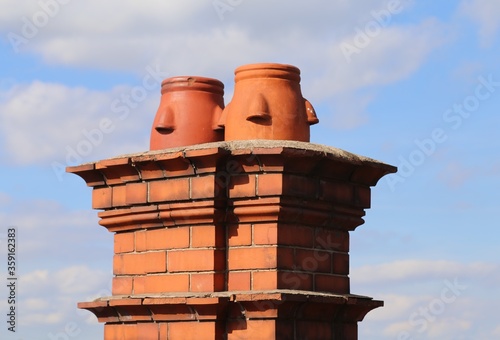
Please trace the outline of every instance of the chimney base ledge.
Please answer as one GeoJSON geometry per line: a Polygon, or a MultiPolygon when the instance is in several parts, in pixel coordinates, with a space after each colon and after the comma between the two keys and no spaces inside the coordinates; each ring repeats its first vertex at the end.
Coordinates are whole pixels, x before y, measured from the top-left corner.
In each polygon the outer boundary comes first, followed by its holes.
{"type": "Polygon", "coordinates": [[[167,294],[125,295],[99,298],[91,302],[82,302],[78,304],[78,308],[88,310],[95,314],[100,322],[121,324],[143,322],[218,321],[223,320],[252,319],[321,320],[331,322],[360,322],[367,313],[373,309],[383,306],[383,301],[374,300],[369,297],[351,294],[342,295],[308,291],[282,290],[271,290],[269,291],[233,291],[198,294],[167,294]]]}

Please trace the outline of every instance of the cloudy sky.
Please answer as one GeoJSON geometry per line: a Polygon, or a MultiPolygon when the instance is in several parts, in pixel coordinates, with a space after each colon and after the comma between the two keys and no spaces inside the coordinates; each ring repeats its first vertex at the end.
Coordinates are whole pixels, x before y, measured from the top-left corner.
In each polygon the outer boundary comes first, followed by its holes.
{"type": "MultiPolygon", "coordinates": [[[[352,292],[385,300],[385,307],[372,311],[360,325],[360,339],[500,339],[498,310],[500,277],[499,224],[495,216],[499,206],[500,167],[498,130],[500,101],[500,2],[487,0],[433,1],[391,0],[311,0],[307,1],[221,0],[79,1],[73,0],[2,0],[0,15],[0,168],[0,231],[1,277],[6,278],[7,227],[18,227],[18,322],[16,335],[9,333],[3,320],[0,329],[1,339],[102,339],[102,327],[89,312],[76,310],[76,302],[110,294],[112,234],[98,225],[97,212],[91,210],[91,191],[79,177],[64,173],[65,166],[148,149],[150,127],[158,104],[161,78],[178,75],[201,75],[220,79],[226,86],[226,104],[233,93],[233,69],[243,64],[259,62],[293,63],[302,70],[302,92],[314,105],[321,123],[312,127],[311,142],[337,147],[398,166],[399,173],[382,179],[372,191],[372,208],[366,212],[365,224],[352,233],[351,262],[352,292]],[[113,129],[96,135],[102,121],[111,122],[113,129]]],[[[0,285],[0,314],[8,312],[6,279],[0,285]]]]}

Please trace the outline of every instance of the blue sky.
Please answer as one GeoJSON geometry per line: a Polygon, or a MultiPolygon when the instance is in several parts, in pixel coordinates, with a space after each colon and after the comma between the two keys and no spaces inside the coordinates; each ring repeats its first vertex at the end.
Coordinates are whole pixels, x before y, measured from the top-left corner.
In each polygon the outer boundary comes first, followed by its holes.
{"type": "MultiPolygon", "coordinates": [[[[233,93],[233,69],[246,63],[275,62],[292,64],[302,69],[302,92],[314,105],[321,123],[311,128],[311,142],[334,146],[400,167],[399,173],[382,179],[372,191],[372,208],[366,211],[365,224],[351,234],[351,292],[385,300],[385,307],[372,311],[360,325],[360,339],[500,339],[498,313],[500,274],[498,212],[500,177],[500,142],[498,138],[500,95],[500,39],[499,2],[488,0],[432,1],[391,0],[277,1],[214,0],[200,1],[83,1],[55,0],[25,1],[3,0],[0,15],[0,161],[2,176],[0,183],[0,253],[6,256],[6,230],[10,225],[18,228],[19,321],[16,336],[0,327],[1,339],[101,339],[102,327],[89,312],[76,310],[76,302],[110,294],[112,235],[98,225],[97,212],[91,209],[91,191],[79,177],[61,172],[62,167],[148,149],[150,129],[159,100],[159,79],[177,75],[201,75],[220,79],[226,85],[226,104],[233,93]],[[114,129],[85,149],[81,147],[104,118],[112,123],[114,129]],[[156,88],[143,89],[146,77],[154,80],[156,88]],[[124,94],[132,97],[130,104],[124,104],[124,94]]],[[[8,310],[6,299],[0,299],[0,311],[8,310]]],[[[0,296],[8,296],[5,284],[0,285],[0,296]]],[[[6,269],[3,263],[0,270],[5,278],[6,269]]]]}

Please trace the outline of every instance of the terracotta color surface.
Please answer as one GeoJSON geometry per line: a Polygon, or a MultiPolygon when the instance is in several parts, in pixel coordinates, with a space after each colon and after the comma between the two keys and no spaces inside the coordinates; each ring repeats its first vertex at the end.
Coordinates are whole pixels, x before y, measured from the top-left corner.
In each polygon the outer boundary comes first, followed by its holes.
{"type": "Polygon", "coordinates": [[[105,339],[357,339],[357,324],[371,310],[384,304],[367,297],[351,295],[349,273],[349,233],[362,224],[365,211],[370,205],[370,190],[383,175],[396,171],[394,167],[337,149],[303,142],[250,140],[212,143],[133,154],[66,169],[80,176],[92,187],[92,207],[99,210],[100,224],[115,234],[114,245],[112,296],[78,305],[93,312],[105,326],[105,339]]]}
{"type": "Polygon", "coordinates": [[[357,339],[357,322],[361,321],[368,311],[380,306],[380,302],[361,296],[337,296],[329,294],[318,294],[312,293],[305,295],[292,291],[277,290],[273,292],[249,294],[243,292],[230,294],[222,293],[183,296],[179,295],[152,295],[148,297],[112,299],[101,299],[87,303],[80,303],[78,307],[90,310],[97,315],[100,322],[107,322],[105,329],[105,338],[110,340],[123,339],[257,339],[269,340],[274,339],[357,339]]]}
{"type": "Polygon", "coordinates": [[[309,125],[319,123],[314,110],[310,103],[302,97],[300,85],[300,72],[298,68],[290,65],[265,63],[245,65],[235,69],[235,88],[232,100],[223,111],[223,116],[219,124],[225,127],[225,141],[256,139],[310,141],[309,125]]]}
{"type": "Polygon", "coordinates": [[[151,133],[150,148],[152,150],[210,142],[220,141],[224,138],[222,128],[217,125],[224,107],[223,92],[224,85],[218,80],[204,77],[184,76],[165,79],[162,83],[160,104],[154,120],[151,133]]]}

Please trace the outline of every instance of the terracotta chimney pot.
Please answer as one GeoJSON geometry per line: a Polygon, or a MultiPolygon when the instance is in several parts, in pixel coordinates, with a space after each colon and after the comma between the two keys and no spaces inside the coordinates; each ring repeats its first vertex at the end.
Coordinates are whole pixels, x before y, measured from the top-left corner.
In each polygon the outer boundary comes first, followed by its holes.
{"type": "Polygon", "coordinates": [[[276,140],[291,140],[308,142],[310,138],[310,132],[309,125],[319,123],[312,105],[302,96],[300,85],[300,71],[297,67],[289,65],[272,63],[259,63],[240,66],[235,71],[235,86],[234,95],[231,101],[224,110],[220,125],[225,127],[225,141],[238,140],[263,139],[276,140]]]}
{"type": "Polygon", "coordinates": [[[161,99],[153,124],[150,143],[150,150],[154,150],[212,142],[223,141],[223,128],[217,125],[224,107],[223,95],[224,91],[224,84],[216,79],[194,76],[179,76],[166,79],[162,82],[161,99]]]}

